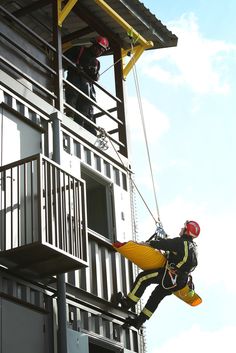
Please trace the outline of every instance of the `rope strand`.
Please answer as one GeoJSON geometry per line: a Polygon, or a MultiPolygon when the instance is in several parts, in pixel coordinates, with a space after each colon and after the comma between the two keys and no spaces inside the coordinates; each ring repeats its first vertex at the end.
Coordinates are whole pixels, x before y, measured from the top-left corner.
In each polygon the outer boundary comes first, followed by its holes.
{"type": "Polygon", "coordinates": [[[160,222],[159,220],[157,221],[147,204],[138,188],[133,179],[131,176],[131,172],[124,164],[121,158],[114,145],[112,141],[109,137],[109,136],[105,131],[104,129],[100,128],[101,131],[102,129],[102,133],[106,135],[109,139],[109,141],[111,145],[118,157],[121,163],[128,173],[131,181],[132,183],[139,195],[149,212],[155,223],[156,224],[158,224],[160,222]]]}
{"type": "Polygon", "coordinates": [[[150,153],[148,145],[148,141],[147,136],[145,122],[143,109],[141,95],[139,85],[137,72],[135,62],[133,71],[134,79],[137,95],[139,107],[141,118],[143,129],[145,141],[145,144],[148,158],[149,166],[151,177],[153,190],[154,194],[154,198],[156,207],[158,222],[160,222],[160,214],[157,199],[156,191],[155,186],[153,173],[151,160],[150,153]]]}
{"type": "Polygon", "coordinates": [[[122,58],[119,58],[116,62],[111,65],[106,69],[99,75],[101,78],[101,74],[102,75],[106,72],[111,68],[115,66],[116,64],[122,60],[122,58]]]}
{"type": "MultiPolygon", "coordinates": [[[[147,204],[145,200],[134,181],[131,176],[131,172],[124,164],[113,143],[109,136],[103,128],[100,128],[101,140],[101,145],[108,148],[105,139],[106,135],[109,139],[109,141],[114,150],[118,157],[121,163],[128,173],[131,181],[147,209],[148,210],[156,225],[161,223],[160,218],[160,214],[157,199],[157,195],[155,186],[153,173],[151,160],[146,130],[144,115],[140,91],[136,66],[134,61],[133,68],[133,73],[134,79],[137,95],[138,102],[141,118],[144,135],[147,154],[152,183],[153,190],[156,209],[157,215],[157,221],[147,204]]],[[[115,63],[108,67],[105,71],[101,73],[101,75],[117,64],[122,58],[119,58],[115,63]]],[[[138,40],[132,42],[132,37],[130,34],[131,44],[131,54],[133,51],[133,45],[138,40]]],[[[133,60],[133,57],[130,59],[133,60]]]]}

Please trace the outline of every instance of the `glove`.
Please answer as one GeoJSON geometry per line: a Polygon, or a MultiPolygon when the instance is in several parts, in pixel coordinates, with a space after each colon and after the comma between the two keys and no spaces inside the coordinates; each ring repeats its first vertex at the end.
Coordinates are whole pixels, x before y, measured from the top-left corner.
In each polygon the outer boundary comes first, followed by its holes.
{"type": "MultiPolygon", "coordinates": [[[[158,236],[155,237],[155,240],[153,240],[153,241],[159,241],[160,240],[163,239],[161,236],[158,235],[158,236]]],[[[152,241],[152,240],[151,241],[152,241]]]]}
{"type": "Polygon", "coordinates": [[[94,80],[97,81],[99,77],[99,75],[98,68],[99,70],[98,64],[98,60],[94,59],[91,59],[87,66],[85,67],[84,68],[85,72],[94,80]]]}
{"type": "Polygon", "coordinates": [[[157,237],[157,240],[152,240],[148,243],[151,247],[155,248],[156,243],[161,239],[163,239],[161,237],[157,237]]]}

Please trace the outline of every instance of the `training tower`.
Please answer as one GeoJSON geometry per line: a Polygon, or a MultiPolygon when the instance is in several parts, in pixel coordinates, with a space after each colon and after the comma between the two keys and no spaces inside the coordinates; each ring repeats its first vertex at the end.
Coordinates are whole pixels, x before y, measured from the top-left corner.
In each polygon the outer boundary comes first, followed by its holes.
{"type": "Polygon", "coordinates": [[[130,118],[126,114],[124,87],[126,77],[143,51],[174,46],[178,39],[138,0],[1,0],[0,6],[0,255],[0,353],[79,353],[144,352],[143,334],[132,328],[125,330],[122,325],[128,314],[110,304],[111,293],[118,291],[127,292],[133,279],[134,266],[114,251],[111,244],[116,240],[124,241],[135,237],[132,197],[132,189],[129,179],[130,170],[127,127],[130,118]],[[110,70],[109,90],[95,82],[98,100],[95,104],[97,137],[75,123],[70,112],[77,114],[65,101],[64,94],[68,82],[62,70],[67,60],[63,55],[63,49],[75,44],[88,44],[97,34],[107,37],[111,46],[104,59],[116,64],[110,70]],[[109,102],[109,108],[103,101],[109,102]]]}

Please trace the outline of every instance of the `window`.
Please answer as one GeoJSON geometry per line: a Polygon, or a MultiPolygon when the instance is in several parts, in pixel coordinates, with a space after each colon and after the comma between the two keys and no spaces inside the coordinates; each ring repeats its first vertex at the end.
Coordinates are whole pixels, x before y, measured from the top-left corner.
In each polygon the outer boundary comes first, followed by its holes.
{"type": "Polygon", "coordinates": [[[113,209],[114,205],[113,200],[113,191],[112,184],[106,181],[106,180],[89,170],[84,168],[81,172],[81,176],[86,182],[87,211],[88,227],[92,230],[100,234],[109,239],[114,240],[114,214],[113,209]]]}
{"type": "Polygon", "coordinates": [[[74,141],[74,154],[76,157],[81,158],[81,147],[80,143],[74,140],[73,143],[74,141]]]}
{"type": "Polygon", "coordinates": [[[11,96],[4,92],[4,101],[7,105],[12,106],[12,96],[11,96]]]}
{"type": "Polygon", "coordinates": [[[101,173],[101,158],[99,156],[95,155],[94,154],[95,164],[96,170],[100,171],[101,173]]]}
{"type": "Polygon", "coordinates": [[[118,169],[114,167],[113,166],[114,175],[114,179],[116,184],[120,186],[120,174],[118,169]]]}
{"type": "Polygon", "coordinates": [[[85,160],[87,164],[91,165],[92,161],[91,160],[91,151],[85,147],[84,148],[85,160]]]}
{"type": "Polygon", "coordinates": [[[89,353],[112,353],[116,352],[116,353],[120,352],[120,348],[118,351],[118,349],[114,347],[108,348],[106,348],[101,345],[101,346],[97,344],[89,343],[89,353]]]}
{"type": "Polygon", "coordinates": [[[70,137],[66,134],[63,133],[63,148],[65,152],[70,153],[70,137]]]}
{"type": "Polygon", "coordinates": [[[40,119],[41,120],[39,115],[35,112],[30,109],[28,111],[29,119],[35,123],[39,124],[41,123],[40,119]]]}
{"type": "Polygon", "coordinates": [[[105,161],[104,162],[105,175],[110,178],[111,176],[111,167],[109,163],[105,161]]]}
{"type": "Polygon", "coordinates": [[[16,294],[18,298],[22,300],[26,300],[26,286],[25,286],[21,284],[17,283],[16,288],[16,294]]]}
{"type": "Polygon", "coordinates": [[[21,102],[17,101],[16,102],[16,110],[23,115],[25,114],[25,111],[24,106],[21,102]]]}
{"type": "Polygon", "coordinates": [[[123,173],[122,173],[123,187],[123,189],[127,191],[127,178],[125,174],[123,173]]]}

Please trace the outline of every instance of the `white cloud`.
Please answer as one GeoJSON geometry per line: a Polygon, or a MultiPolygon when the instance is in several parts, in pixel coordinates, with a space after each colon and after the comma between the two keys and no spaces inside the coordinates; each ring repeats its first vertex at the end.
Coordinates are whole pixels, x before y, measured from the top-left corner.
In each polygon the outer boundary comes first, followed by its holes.
{"type": "Polygon", "coordinates": [[[199,29],[196,16],[192,13],[182,15],[180,19],[167,25],[179,38],[177,47],[159,50],[147,55],[142,63],[144,73],[162,82],[177,86],[189,86],[194,92],[203,94],[208,93],[214,93],[225,94],[229,92],[230,86],[225,77],[227,64],[224,63],[229,53],[236,55],[236,45],[230,44],[220,40],[211,40],[203,37],[199,29]]]}
{"type": "Polygon", "coordinates": [[[152,349],[150,353],[168,353],[173,352],[178,353],[182,353],[184,348],[192,353],[197,353],[205,351],[207,352],[222,353],[222,352],[233,353],[235,352],[235,343],[234,338],[236,330],[236,326],[227,326],[219,330],[204,330],[198,326],[192,326],[187,332],[186,330],[180,334],[173,337],[175,330],[171,330],[171,333],[168,341],[162,345],[152,349]]]}
{"type": "MultiPolygon", "coordinates": [[[[157,141],[157,139],[169,129],[169,120],[166,114],[160,111],[158,108],[145,98],[143,98],[141,103],[144,117],[144,123],[146,130],[148,142],[152,143],[157,141]]],[[[144,136],[140,110],[137,98],[130,96],[127,100],[128,107],[127,112],[128,119],[130,126],[130,131],[132,132],[131,136],[132,142],[144,141],[144,136]]]]}

